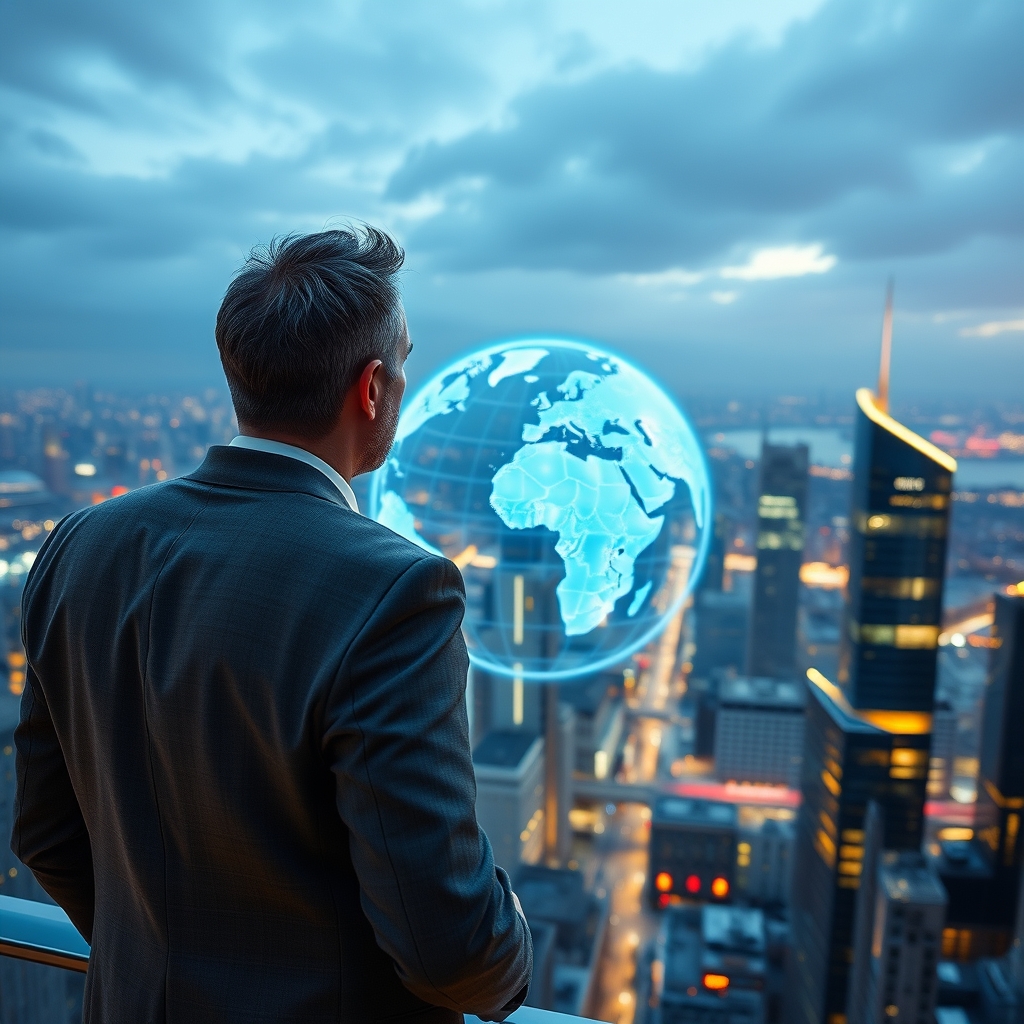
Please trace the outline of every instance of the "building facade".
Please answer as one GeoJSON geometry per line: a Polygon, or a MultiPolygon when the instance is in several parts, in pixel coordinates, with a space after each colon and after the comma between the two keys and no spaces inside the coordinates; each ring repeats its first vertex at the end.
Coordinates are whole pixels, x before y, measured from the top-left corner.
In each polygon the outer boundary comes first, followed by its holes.
{"type": "Polygon", "coordinates": [[[738,672],[743,670],[749,618],[748,601],[738,593],[707,590],[699,593],[695,600],[695,651],[692,665],[691,678],[708,680],[715,669],[731,669],[738,672]]]}
{"type": "Polygon", "coordinates": [[[604,948],[608,922],[610,901],[606,891],[599,895],[586,889],[581,871],[529,865],[522,867],[514,877],[515,889],[532,932],[541,938],[540,949],[535,944],[535,969],[527,1000],[528,1005],[574,1015],[588,1015],[596,1010],[600,992],[600,963],[604,948]]]}
{"type": "Polygon", "coordinates": [[[648,881],[650,903],[658,909],[684,900],[721,901],[730,898],[734,885],[737,833],[737,811],[734,805],[715,801],[675,797],[663,797],[656,802],[652,811],[648,881]]]}
{"type": "Polygon", "coordinates": [[[948,800],[953,780],[953,768],[955,753],[957,726],[957,713],[948,700],[936,702],[933,714],[933,726],[928,788],[928,798],[935,800],[948,800]]]}
{"type": "Polygon", "coordinates": [[[799,575],[804,549],[809,460],[807,445],[781,446],[767,443],[762,445],[758,506],[757,559],[746,666],[750,676],[790,677],[796,673],[796,639],[800,581],[799,575]]]}
{"type": "Polygon", "coordinates": [[[1020,836],[1024,802],[1024,743],[1021,739],[1021,724],[1024,720],[1024,597],[996,595],[989,666],[985,689],[974,838],[964,843],[942,843],[936,864],[949,894],[948,926],[965,955],[1000,955],[1011,942],[1016,904],[1024,862],[1024,837],[1020,836]]]}
{"type": "Polygon", "coordinates": [[[936,666],[954,460],[887,414],[888,365],[883,361],[878,397],[866,388],[857,392],[848,586],[837,687],[815,669],[807,670],[810,686],[795,869],[793,939],[787,1021],[791,1024],[845,1024],[853,945],[854,913],[864,865],[865,816],[869,800],[878,802],[886,848],[899,852],[920,850],[930,761],[936,666]]]}
{"type": "Polygon", "coordinates": [[[1024,743],[1020,734],[1024,721],[1024,597],[996,594],[992,640],[996,645],[990,651],[990,667],[986,686],[979,768],[979,785],[976,827],[992,869],[996,889],[1014,906],[1021,867],[1024,836],[1020,835],[1022,813],[1024,809],[1024,743]]]}
{"type": "Polygon", "coordinates": [[[651,1011],[647,1019],[652,1024],[763,1024],[765,1011],[763,989],[766,966],[765,926],[762,911],[749,908],[707,906],[676,906],[667,911],[661,925],[652,964],[651,1011]]]}
{"type": "Polygon", "coordinates": [[[522,860],[535,860],[540,856],[544,840],[544,739],[521,732],[492,731],[474,748],[473,759],[477,783],[476,810],[478,821],[491,842],[495,862],[513,876],[522,860]]]}
{"type": "Polygon", "coordinates": [[[608,777],[613,767],[615,755],[622,735],[625,718],[623,673],[603,672],[584,681],[575,681],[561,687],[560,699],[573,708],[575,728],[573,764],[574,771],[584,776],[603,779],[608,777]]]}
{"type": "Polygon", "coordinates": [[[863,971],[854,970],[862,979],[862,988],[850,992],[850,1024],[874,1024],[882,1020],[914,1024],[933,1021],[937,987],[937,973],[947,900],[946,892],[936,874],[919,853],[885,851],[875,864],[866,864],[866,869],[877,872],[869,941],[859,953],[868,957],[863,971]]]}
{"type": "Polygon", "coordinates": [[[714,732],[715,774],[721,780],[799,787],[803,747],[805,686],[795,681],[758,677],[726,677],[719,682],[717,698],[717,719],[714,732]]]}
{"type": "Polygon", "coordinates": [[[795,823],[792,810],[745,806],[739,809],[738,819],[739,823],[735,880],[737,895],[746,901],[762,906],[788,907],[791,899],[795,834],[795,823]]]}
{"type": "Polygon", "coordinates": [[[867,388],[858,390],[849,564],[850,568],[838,682],[855,708],[932,712],[950,505],[955,460],[887,415],[867,388]]]}
{"type": "Polygon", "coordinates": [[[860,712],[852,707],[840,689],[812,671],[810,680],[801,786],[802,801],[798,819],[794,875],[801,883],[793,887],[792,910],[793,949],[789,964],[787,1024],[845,1024],[849,974],[853,956],[854,914],[864,865],[867,804],[873,799],[880,807],[887,846],[898,851],[919,849],[922,839],[930,737],[930,715],[860,712]]]}

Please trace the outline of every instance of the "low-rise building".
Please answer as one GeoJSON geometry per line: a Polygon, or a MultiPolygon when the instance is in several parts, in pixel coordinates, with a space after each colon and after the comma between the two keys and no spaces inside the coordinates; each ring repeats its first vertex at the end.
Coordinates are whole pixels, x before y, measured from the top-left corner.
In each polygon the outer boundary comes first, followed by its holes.
{"type": "Polygon", "coordinates": [[[495,862],[514,876],[521,861],[537,860],[543,847],[544,738],[522,732],[508,731],[492,731],[486,735],[474,749],[473,760],[477,783],[476,810],[478,821],[491,842],[495,862]]]}
{"type": "Polygon", "coordinates": [[[795,815],[792,810],[743,806],[739,808],[735,881],[737,895],[754,904],[762,906],[786,906],[789,902],[792,880],[793,847],[795,840],[795,815]]]}
{"type": "Polygon", "coordinates": [[[527,1005],[585,1017],[595,1011],[598,994],[598,966],[604,945],[609,913],[608,894],[599,895],[586,890],[583,873],[573,870],[548,868],[540,865],[523,865],[515,877],[515,889],[534,937],[534,974],[527,1000],[527,1005]]]}
{"type": "Polygon", "coordinates": [[[799,787],[803,751],[805,687],[793,680],[740,676],[720,679],[717,697],[717,719],[714,736],[715,771],[718,779],[799,787]]]}
{"type": "Polygon", "coordinates": [[[651,972],[650,1024],[760,1024],[764,1019],[764,985],[766,969],[765,923],[762,912],[758,909],[707,905],[671,907],[665,914],[657,942],[651,972]]]}
{"type": "Polygon", "coordinates": [[[664,797],[656,802],[652,812],[648,882],[650,903],[658,909],[686,900],[723,901],[730,897],[734,883],[737,836],[737,809],[733,804],[692,798],[664,797]]]}

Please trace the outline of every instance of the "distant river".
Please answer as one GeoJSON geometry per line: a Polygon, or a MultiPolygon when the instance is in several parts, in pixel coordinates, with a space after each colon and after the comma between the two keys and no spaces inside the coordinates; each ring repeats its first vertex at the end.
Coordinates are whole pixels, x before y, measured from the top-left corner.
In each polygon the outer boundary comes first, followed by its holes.
{"type": "MultiPolygon", "coordinates": [[[[797,427],[784,427],[771,429],[768,435],[770,443],[785,444],[805,443],[810,447],[811,463],[836,468],[850,468],[852,460],[853,441],[852,434],[835,428],[797,427]]],[[[959,459],[954,487],[964,490],[997,490],[1003,488],[1024,490],[1024,458],[1003,458],[986,459],[959,459]]],[[[759,459],[762,436],[761,431],[754,429],[738,429],[704,434],[704,442],[708,447],[717,446],[731,448],[744,458],[759,459]]]]}

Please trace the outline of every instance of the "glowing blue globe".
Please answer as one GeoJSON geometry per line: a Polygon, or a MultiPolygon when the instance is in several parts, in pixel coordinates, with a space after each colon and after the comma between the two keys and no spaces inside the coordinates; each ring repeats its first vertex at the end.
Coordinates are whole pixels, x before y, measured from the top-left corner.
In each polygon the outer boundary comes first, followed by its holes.
{"type": "Polygon", "coordinates": [[[440,371],[419,390],[402,413],[392,453],[371,484],[371,511],[377,520],[428,550],[451,557],[464,573],[468,598],[464,630],[473,664],[492,673],[537,681],[565,679],[614,666],[659,634],[681,605],[700,572],[709,535],[711,492],[705,460],[695,433],[677,406],[654,381],[628,362],[589,343],[555,339],[532,339],[481,348],[440,371]]]}

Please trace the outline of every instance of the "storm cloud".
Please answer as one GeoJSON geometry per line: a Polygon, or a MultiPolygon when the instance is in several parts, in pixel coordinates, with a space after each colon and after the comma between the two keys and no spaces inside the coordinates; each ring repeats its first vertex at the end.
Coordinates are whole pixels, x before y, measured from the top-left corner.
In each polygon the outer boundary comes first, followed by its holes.
{"type": "Polygon", "coordinates": [[[843,259],[912,256],[946,250],[981,235],[1019,238],[1024,227],[1020,183],[1024,178],[1024,59],[1024,9],[1018,4],[922,0],[904,5],[839,0],[788,33],[781,46],[767,50],[737,42],[718,51],[697,73],[670,73],[644,68],[613,69],[578,83],[541,86],[512,103],[506,126],[416,148],[388,183],[391,197],[439,196],[445,206],[410,237],[460,269],[479,265],[569,268],[590,272],[647,271],[724,259],[737,246],[802,238],[822,241],[843,259]]]}
{"type": "Polygon", "coordinates": [[[859,384],[873,359],[883,280],[897,275],[897,373],[929,356],[913,386],[936,392],[950,379],[997,390],[1024,367],[1024,330],[983,331],[985,323],[1018,325],[1024,312],[1020,281],[1024,228],[1024,8],[1013,0],[793,1],[769,17],[759,5],[652,4],[627,25],[615,4],[318,2],[290,7],[222,0],[160,8],[119,2],[5,5],[0,28],[0,196],[4,377],[11,380],[214,378],[211,322],[226,283],[250,246],[276,234],[362,218],[390,227],[408,248],[407,305],[422,369],[468,344],[510,334],[553,331],[594,336],[660,367],[679,390],[842,389],[859,384]]]}

